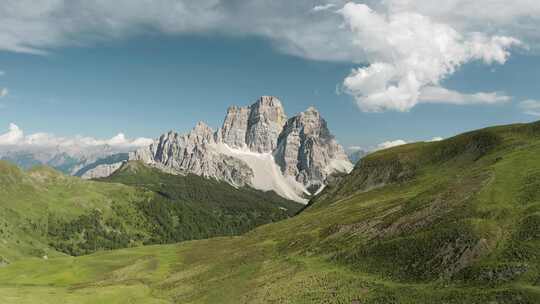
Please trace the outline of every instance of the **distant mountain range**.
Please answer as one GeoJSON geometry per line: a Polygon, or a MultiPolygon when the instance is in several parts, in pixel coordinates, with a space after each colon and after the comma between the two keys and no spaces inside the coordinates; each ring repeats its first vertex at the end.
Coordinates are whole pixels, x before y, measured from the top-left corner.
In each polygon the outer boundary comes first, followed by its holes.
{"type": "Polygon", "coordinates": [[[29,169],[35,166],[42,165],[46,165],[66,174],[71,175],[88,178],[101,177],[99,174],[95,174],[96,170],[99,171],[106,165],[113,164],[128,160],[128,154],[129,150],[121,152],[105,145],[100,147],[95,147],[91,150],[87,149],[82,149],[74,153],[59,148],[49,149],[43,148],[21,149],[13,149],[0,151],[0,160],[8,161],[24,169],[29,169]]]}
{"type": "Polygon", "coordinates": [[[356,150],[349,151],[347,155],[348,155],[349,160],[354,164],[358,163],[360,160],[370,153],[370,151],[369,150],[359,149],[354,149],[356,150]]]}

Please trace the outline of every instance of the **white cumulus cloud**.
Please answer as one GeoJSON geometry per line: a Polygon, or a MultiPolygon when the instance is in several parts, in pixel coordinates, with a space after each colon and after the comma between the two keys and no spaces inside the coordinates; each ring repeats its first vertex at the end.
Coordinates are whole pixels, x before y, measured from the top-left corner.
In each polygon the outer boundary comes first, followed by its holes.
{"type": "Polygon", "coordinates": [[[9,93],[8,89],[6,88],[1,88],[0,91],[0,98],[7,96],[9,93]]]}
{"type": "MultiPolygon", "coordinates": [[[[449,25],[437,22],[428,17],[415,12],[381,13],[375,11],[365,4],[348,3],[339,11],[353,35],[353,41],[362,51],[369,62],[367,66],[354,69],[343,83],[345,91],[354,97],[362,111],[375,112],[388,110],[407,111],[422,101],[421,96],[422,90],[431,87],[439,87],[440,82],[455,72],[461,65],[474,60],[480,60],[487,64],[497,63],[501,64],[505,63],[510,54],[509,49],[522,43],[517,39],[504,36],[490,36],[480,33],[460,33],[449,25]]],[[[492,93],[480,93],[472,95],[476,101],[490,99],[492,93]]],[[[461,99],[459,104],[467,104],[467,99],[461,99]]],[[[454,100],[450,100],[451,103],[458,103],[454,100]]]]}
{"type": "Polygon", "coordinates": [[[15,145],[23,141],[24,141],[24,134],[22,130],[16,125],[12,123],[10,123],[8,130],[6,133],[0,135],[0,145],[15,145]]]}
{"type": "MultiPolygon", "coordinates": [[[[68,45],[83,45],[94,42],[135,35],[149,30],[174,34],[212,32],[227,35],[256,35],[271,39],[279,49],[287,53],[313,59],[364,62],[368,60],[359,47],[352,44],[350,32],[340,27],[342,20],[337,14],[311,14],[307,12],[329,10],[342,7],[349,1],[343,0],[314,1],[310,0],[281,0],[263,1],[241,0],[117,0],[113,1],[97,0],[3,0],[0,9],[0,49],[41,54],[56,47],[68,45]]],[[[490,35],[515,37],[531,45],[536,45],[540,40],[540,34],[537,29],[540,24],[540,2],[532,0],[447,0],[443,1],[423,0],[364,0],[357,1],[376,9],[381,16],[396,16],[413,13],[428,18],[434,24],[446,24],[460,33],[485,33],[490,35]]],[[[492,41],[498,45],[502,42],[492,41]]]]}
{"type": "MultiPolygon", "coordinates": [[[[279,51],[308,59],[351,62],[364,65],[353,70],[343,82],[343,89],[354,97],[363,111],[380,111],[389,110],[406,111],[426,100],[421,96],[426,87],[440,87],[442,82],[464,64],[476,60],[489,64],[503,64],[508,58],[510,49],[518,45],[526,46],[534,54],[540,54],[540,1],[528,0],[447,0],[443,1],[423,0],[364,0],[357,4],[344,0],[315,1],[311,0],[282,0],[262,1],[240,0],[114,0],[3,0],[0,6],[0,50],[41,54],[54,52],[55,48],[72,45],[82,46],[98,42],[133,36],[150,31],[171,34],[192,34],[209,33],[230,36],[246,35],[262,37],[271,41],[279,51]],[[340,13],[311,13],[313,12],[335,12],[338,8],[340,13]]],[[[499,99],[498,93],[482,92],[462,100],[480,100],[499,99]]]]}
{"type": "Polygon", "coordinates": [[[125,151],[130,150],[149,145],[152,143],[152,139],[144,138],[129,139],[122,132],[109,139],[98,139],[91,137],[78,136],[72,137],[60,137],[53,134],[41,132],[27,135],[24,134],[23,130],[13,123],[11,123],[7,132],[0,134],[0,147],[12,149],[27,149],[54,148],[66,151],[77,150],[87,148],[93,148],[103,146],[107,146],[114,150],[125,151]]]}

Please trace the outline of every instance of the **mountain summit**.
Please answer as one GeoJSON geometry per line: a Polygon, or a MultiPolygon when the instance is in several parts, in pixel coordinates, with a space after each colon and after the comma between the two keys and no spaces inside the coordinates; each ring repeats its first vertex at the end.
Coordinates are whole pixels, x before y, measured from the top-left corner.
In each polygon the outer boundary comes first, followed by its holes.
{"type": "Polygon", "coordinates": [[[234,148],[242,148],[247,147],[252,151],[260,153],[268,153],[273,151],[276,147],[278,138],[287,119],[285,112],[280,100],[274,97],[268,96],[264,96],[248,107],[241,107],[233,106],[229,108],[222,127],[217,133],[217,140],[222,142],[234,148]]]}
{"type": "Polygon", "coordinates": [[[228,110],[221,128],[215,131],[201,121],[189,134],[181,135],[172,131],[159,137],[148,147],[140,149],[130,155],[130,160],[138,160],[169,173],[182,174],[190,173],[227,182],[237,187],[250,186],[265,191],[272,190],[284,197],[298,201],[305,201],[304,194],[309,195],[325,187],[327,177],[333,173],[351,171],[352,167],[342,147],[337,143],[319,112],[313,107],[288,119],[281,102],[278,98],[270,96],[262,96],[252,105],[245,107],[231,106],[228,110]]]}

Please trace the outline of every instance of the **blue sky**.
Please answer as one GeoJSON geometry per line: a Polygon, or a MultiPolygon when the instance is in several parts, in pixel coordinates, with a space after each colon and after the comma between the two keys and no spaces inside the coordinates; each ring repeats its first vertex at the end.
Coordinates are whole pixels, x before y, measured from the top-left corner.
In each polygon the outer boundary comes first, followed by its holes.
{"type": "MultiPolygon", "coordinates": [[[[536,120],[536,116],[525,113],[519,102],[526,100],[539,100],[540,58],[534,50],[524,48],[513,50],[503,64],[487,64],[481,60],[468,60],[458,67],[455,73],[445,76],[440,86],[469,95],[478,92],[497,92],[512,97],[510,101],[485,104],[420,103],[402,112],[392,108],[377,112],[364,111],[353,93],[336,92],[352,69],[370,66],[369,60],[362,63],[355,59],[325,57],[321,55],[307,55],[284,49],[277,39],[256,34],[242,35],[228,35],[213,31],[171,33],[164,31],[145,31],[81,44],[62,43],[40,47],[46,54],[22,52],[7,48],[0,50],[0,88],[7,88],[10,93],[0,99],[0,126],[6,129],[9,123],[15,123],[27,133],[46,132],[61,136],[85,135],[100,138],[109,138],[122,131],[131,137],[156,137],[168,130],[187,131],[200,119],[215,127],[221,125],[226,109],[230,105],[248,105],[261,95],[276,95],[282,100],[288,114],[292,115],[312,105],[316,106],[327,120],[332,131],[344,146],[373,146],[384,141],[402,139],[407,141],[426,140],[436,137],[447,137],[461,132],[486,126],[536,120]]],[[[86,33],[80,33],[77,37],[84,42],[86,33]]]]}

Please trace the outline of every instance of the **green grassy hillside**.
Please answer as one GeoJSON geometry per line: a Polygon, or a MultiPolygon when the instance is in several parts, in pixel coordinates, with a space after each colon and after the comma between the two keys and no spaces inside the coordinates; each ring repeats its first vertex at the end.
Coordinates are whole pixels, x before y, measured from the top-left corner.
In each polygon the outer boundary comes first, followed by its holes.
{"type": "Polygon", "coordinates": [[[245,187],[237,189],[230,186],[229,184],[191,174],[184,176],[167,174],[138,162],[128,162],[111,176],[100,180],[109,183],[119,183],[149,190],[171,200],[183,203],[188,203],[202,210],[210,210],[216,216],[223,217],[217,221],[224,222],[228,218],[233,218],[245,214],[246,218],[239,218],[239,226],[246,226],[241,232],[245,232],[253,227],[252,221],[256,225],[265,222],[267,218],[283,219],[283,213],[289,216],[296,214],[303,205],[283,198],[273,192],[262,192],[249,187],[245,187]],[[276,209],[283,210],[276,213],[276,209]]]}
{"type": "Polygon", "coordinates": [[[0,269],[0,297],[7,303],[196,303],[490,303],[540,303],[540,123],[489,128],[468,133],[439,142],[409,144],[366,156],[350,175],[336,181],[311,202],[300,215],[280,222],[262,226],[241,236],[216,238],[162,246],[149,246],[99,253],[75,258],[23,259],[0,269]]]}
{"type": "Polygon", "coordinates": [[[164,244],[187,240],[239,234],[265,223],[277,221],[293,215],[302,205],[283,199],[272,193],[265,193],[248,188],[236,189],[224,183],[208,180],[195,176],[181,177],[165,174],[137,163],[126,164],[116,175],[107,180],[97,182],[66,176],[47,167],[36,167],[26,172],[6,162],[0,162],[0,263],[4,264],[26,257],[52,257],[66,255],[82,255],[106,249],[116,249],[151,244],[164,244]],[[133,184],[136,179],[144,184],[133,184]]]}

